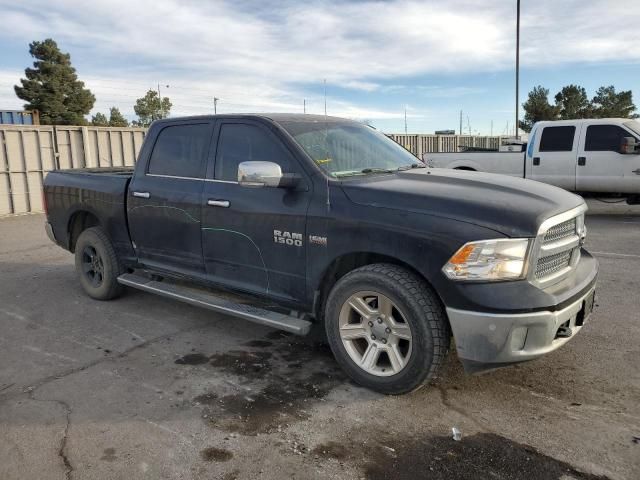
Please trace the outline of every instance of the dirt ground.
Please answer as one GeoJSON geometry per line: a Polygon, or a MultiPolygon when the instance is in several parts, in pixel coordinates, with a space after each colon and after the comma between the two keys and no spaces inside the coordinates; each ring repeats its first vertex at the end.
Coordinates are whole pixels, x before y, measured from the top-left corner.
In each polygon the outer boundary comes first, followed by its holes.
{"type": "Polygon", "coordinates": [[[563,348],[539,360],[479,376],[465,376],[453,351],[438,380],[432,385],[406,396],[383,396],[358,387],[346,379],[317,335],[300,338],[133,290],[114,302],[96,302],[84,295],[75,277],[72,255],[48,242],[43,229],[44,216],[36,215],[0,219],[0,478],[4,479],[274,479],[479,479],[640,479],[640,207],[595,205],[587,221],[589,232],[587,245],[601,264],[596,310],[581,333],[563,348]],[[454,426],[463,433],[458,443],[450,436],[454,426]]]}

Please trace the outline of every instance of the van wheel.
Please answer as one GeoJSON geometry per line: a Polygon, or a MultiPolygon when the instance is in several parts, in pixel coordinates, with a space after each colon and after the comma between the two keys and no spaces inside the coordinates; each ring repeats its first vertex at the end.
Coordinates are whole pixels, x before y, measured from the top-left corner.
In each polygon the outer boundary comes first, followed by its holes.
{"type": "Polygon", "coordinates": [[[450,330],[440,301],[428,285],[416,275],[404,268],[390,264],[373,264],[356,269],[340,279],[331,291],[327,301],[325,313],[325,326],[329,343],[336,359],[348,375],[356,382],[370,389],[387,394],[402,394],[417,389],[435,376],[447,353],[450,342],[450,330]]]}
{"type": "Polygon", "coordinates": [[[93,227],[83,231],[79,236],[75,246],[75,265],[82,287],[89,296],[98,300],[110,300],[121,294],[124,287],[117,282],[118,276],[122,274],[124,270],[107,235],[100,227],[93,227]]]}

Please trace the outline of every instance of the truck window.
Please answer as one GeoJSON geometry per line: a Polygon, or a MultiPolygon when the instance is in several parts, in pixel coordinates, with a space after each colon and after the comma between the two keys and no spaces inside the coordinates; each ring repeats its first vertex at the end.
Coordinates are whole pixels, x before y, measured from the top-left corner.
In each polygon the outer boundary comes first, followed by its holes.
{"type": "Polygon", "coordinates": [[[292,164],[290,154],[280,142],[258,127],[253,125],[245,124],[222,124],[215,163],[214,179],[237,182],[238,164],[245,161],[267,161],[279,164],[284,173],[292,173],[292,164]]]}
{"type": "Polygon", "coordinates": [[[210,138],[209,134],[210,128],[208,123],[201,124],[181,125],[168,126],[161,130],[155,144],[150,158],[147,172],[150,174],[182,177],[199,178],[204,178],[204,159],[210,138]]]}
{"type": "Polygon", "coordinates": [[[542,132],[539,150],[541,152],[567,152],[572,151],[575,132],[575,126],[558,126],[556,127],[545,127],[542,132]]]}
{"type": "Polygon", "coordinates": [[[585,151],[612,151],[619,152],[621,147],[622,141],[624,137],[632,136],[632,134],[618,126],[614,125],[591,125],[587,127],[585,143],[585,151]]]}

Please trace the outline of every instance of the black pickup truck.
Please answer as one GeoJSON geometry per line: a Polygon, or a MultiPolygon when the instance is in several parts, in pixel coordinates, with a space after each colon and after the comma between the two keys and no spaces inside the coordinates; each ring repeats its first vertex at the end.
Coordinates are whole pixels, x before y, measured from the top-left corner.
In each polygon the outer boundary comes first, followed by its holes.
{"type": "Polygon", "coordinates": [[[307,334],[314,322],[322,323],[336,360],[355,381],[383,393],[403,393],[415,389],[435,375],[453,341],[467,372],[476,372],[536,358],[561,346],[580,330],[592,310],[598,262],[584,248],[586,203],[574,194],[537,182],[498,175],[430,168],[373,128],[345,119],[308,115],[225,115],[170,119],[155,122],[150,128],[134,169],[95,169],[55,171],[46,176],[44,189],[47,214],[46,231],[53,242],[74,253],[80,284],[91,297],[104,301],[118,296],[126,285],[298,334],[307,334]]]}

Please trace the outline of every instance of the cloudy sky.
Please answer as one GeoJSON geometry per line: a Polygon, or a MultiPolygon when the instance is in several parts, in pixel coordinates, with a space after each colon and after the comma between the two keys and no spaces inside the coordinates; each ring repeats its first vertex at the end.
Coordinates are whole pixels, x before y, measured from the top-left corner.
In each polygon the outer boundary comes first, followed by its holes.
{"type": "MultiPolygon", "coordinates": [[[[409,133],[458,128],[459,111],[464,110],[464,127],[483,134],[502,133],[514,123],[515,0],[366,1],[290,0],[275,2],[264,0],[207,1],[145,0],[76,1],[0,0],[0,109],[20,109],[23,102],[16,97],[12,88],[30,62],[28,42],[53,37],[64,51],[69,52],[80,77],[98,98],[93,112],[115,106],[132,119],[135,100],[160,82],[163,93],[173,100],[172,115],[205,114],[213,111],[213,96],[220,98],[218,112],[277,111],[302,112],[305,98],[308,113],[323,113],[325,78],[328,114],[368,120],[383,131],[404,131],[404,111],[406,106],[409,133]]],[[[534,85],[542,84],[554,92],[567,83],[579,83],[592,95],[599,86],[613,84],[618,89],[632,89],[640,106],[640,2],[633,0],[523,0],[521,51],[521,103],[534,85]]]]}

